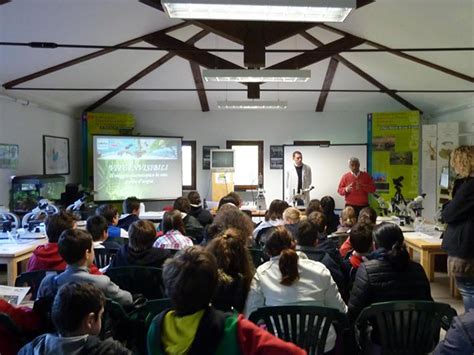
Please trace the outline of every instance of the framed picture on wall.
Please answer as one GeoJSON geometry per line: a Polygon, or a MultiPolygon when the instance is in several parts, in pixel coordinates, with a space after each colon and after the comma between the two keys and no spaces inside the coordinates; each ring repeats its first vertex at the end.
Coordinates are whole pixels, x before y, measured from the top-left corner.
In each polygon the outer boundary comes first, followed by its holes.
{"type": "Polygon", "coordinates": [[[218,149],[221,147],[219,146],[203,146],[202,157],[202,169],[205,170],[209,170],[210,168],[210,151],[213,149],[218,149]]]}
{"type": "Polygon", "coordinates": [[[270,169],[283,169],[283,161],[284,157],[283,152],[283,146],[279,145],[270,145],[270,169]]]}
{"type": "Polygon", "coordinates": [[[70,174],[69,147],[69,138],[43,135],[43,170],[44,174],[59,174],[66,175],[70,174]]]}
{"type": "Polygon", "coordinates": [[[18,167],[19,147],[18,145],[14,144],[1,144],[0,142],[0,169],[15,169],[18,167]]]}

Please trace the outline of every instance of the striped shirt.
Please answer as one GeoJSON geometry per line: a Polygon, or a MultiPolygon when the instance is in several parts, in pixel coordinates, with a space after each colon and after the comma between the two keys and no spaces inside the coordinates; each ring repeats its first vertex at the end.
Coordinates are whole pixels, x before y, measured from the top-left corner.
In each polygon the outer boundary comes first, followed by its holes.
{"type": "Polygon", "coordinates": [[[170,230],[165,234],[157,239],[153,245],[155,248],[170,249],[183,249],[187,247],[194,245],[192,241],[189,237],[183,235],[177,230],[170,230]]]}

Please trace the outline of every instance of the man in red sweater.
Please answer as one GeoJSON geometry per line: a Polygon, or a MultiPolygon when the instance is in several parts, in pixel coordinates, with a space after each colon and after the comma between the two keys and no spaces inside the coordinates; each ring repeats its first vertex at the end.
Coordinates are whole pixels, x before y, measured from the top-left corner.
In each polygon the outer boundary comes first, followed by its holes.
{"type": "Polygon", "coordinates": [[[361,209],[368,206],[368,194],[376,192],[376,188],[372,178],[367,172],[360,171],[360,162],[358,158],[352,157],[349,161],[349,166],[351,171],[343,175],[339,183],[338,192],[340,195],[345,197],[346,206],[350,206],[354,208],[357,217],[361,209]]]}

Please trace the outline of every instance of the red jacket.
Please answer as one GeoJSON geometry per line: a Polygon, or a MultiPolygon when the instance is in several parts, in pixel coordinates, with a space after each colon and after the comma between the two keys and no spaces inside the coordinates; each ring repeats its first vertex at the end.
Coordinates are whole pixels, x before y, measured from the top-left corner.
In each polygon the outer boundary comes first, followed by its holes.
{"type": "Polygon", "coordinates": [[[376,188],[372,178],[367,172],[360,171],[359,175],[356,177],[351,171],[343,175],[339,183],[338,192],[340,195],[345,197],[345,201],[347,205],[362,206],[368,205],[368,194],[376,192],[376,188]],[[352,190],[346,193],[345,188],[352,184],[352,190]]]}
{"type": "MultiPolygon", "coordinates": [[[[66,269],[67,264],[62,258],[59,254],[58,249],[58,243],[47,243],[39,246],[33,251],[33,255],[29,259],[27,271],[46,270],[55,270],[62,271],[66,269]]],[[[102,274],[94,264],[92,264],[89,270],[91,274],[102,275],[102,274]]]]}

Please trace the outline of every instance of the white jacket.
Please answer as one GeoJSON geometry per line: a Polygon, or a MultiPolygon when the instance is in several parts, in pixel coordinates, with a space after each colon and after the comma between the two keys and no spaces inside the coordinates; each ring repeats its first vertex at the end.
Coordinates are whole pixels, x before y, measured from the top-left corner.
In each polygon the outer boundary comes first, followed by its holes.
{"type": "MultiPolygon", "coordinates": [[[[296,169],[293,164],[286,172],[285,185],[285,199],[291,206],[293,203],[293,199],[294,195],[298,193],[297,189],[298,187],[298,175],[296,169]]],[[[303,163],[302,174],[302,189],[304,190],[309,189],[312,183],[312,175],[311,168],[307,165],[303,163]]],[[[310,199],[310,192],[308,191],[303,194],[303,198],[305,206],[308,206],[310,199]]]]}

